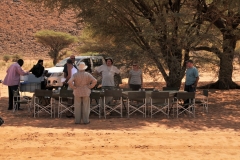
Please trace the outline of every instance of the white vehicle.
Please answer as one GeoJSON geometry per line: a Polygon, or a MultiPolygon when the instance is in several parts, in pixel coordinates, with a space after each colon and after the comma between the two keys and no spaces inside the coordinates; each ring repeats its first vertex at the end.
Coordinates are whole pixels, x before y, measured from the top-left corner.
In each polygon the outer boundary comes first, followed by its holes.
{"type": "MultiPolygon", "coordinates": [[[[47,85],[48,89],[50,87],[60,87],[62,86],[64,81],[65,81],[63,70],[64,66],[69,58],[66,58],[55,65],[57,66],[50,68],[44,69],[48,71],[47,85]]],[[[102,65],[102,64],[106,64],[105,59],[101,56],[75,56],[75,63],[77,67],[80,62],[85,62],[85,64],[89,67],[85,70],[90,73],[92,73],[91,74],[95,72],[96,68],[102,65]]],[[[117,87],[121,83],[121,79],[120,79],[116,77],[115,80],[115,84],[117,87]]],[[[98,80],[97,87],[100,83],[101,85],[101,76],[97,77],[94,77],[98,80]]]]}

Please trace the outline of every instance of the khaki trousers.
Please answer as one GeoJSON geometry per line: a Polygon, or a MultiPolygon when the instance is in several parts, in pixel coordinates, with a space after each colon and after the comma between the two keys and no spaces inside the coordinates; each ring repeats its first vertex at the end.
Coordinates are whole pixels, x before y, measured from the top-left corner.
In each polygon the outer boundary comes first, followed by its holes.
{"type": "Polygon", "coordinates": [[[90,98],[88,97],[74,97],[74,109],[75,119],[75,123],[81,123],[81,119],[85,124],[89,123],[90,107],[90,98]]]}

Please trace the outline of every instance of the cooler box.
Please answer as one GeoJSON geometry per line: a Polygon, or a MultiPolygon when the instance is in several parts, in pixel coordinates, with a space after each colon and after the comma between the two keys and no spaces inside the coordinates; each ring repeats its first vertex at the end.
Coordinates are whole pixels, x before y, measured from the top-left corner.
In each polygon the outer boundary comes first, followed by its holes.
{"type": "Polygon", "coordinates": [[[41,89],[41,83],[33,83],[24,82],[20,83],[20,92],[35,92],[35,89],[41,89]]]}
{"type": "Polygon", "coordinates": [[[41,82],[43,78],[44,77],[38,77],[40,78],[35,77],[35,74],[34,76],[31,72],[29,75],[21,76],[20,77],[20,81],[22,81],[30,83],[34,82],[35,83],[41,83],[41,82]]]}

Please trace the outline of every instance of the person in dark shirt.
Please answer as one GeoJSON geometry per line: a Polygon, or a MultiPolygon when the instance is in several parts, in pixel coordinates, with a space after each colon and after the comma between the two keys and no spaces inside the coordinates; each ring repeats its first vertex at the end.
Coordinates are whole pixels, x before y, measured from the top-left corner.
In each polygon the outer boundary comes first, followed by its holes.
{"type": "MultiPolygon", "coordinates": [[[[68,77],[68,73],[67,62],[64,66],[63,73],[64,71],[64,78],[67,78],[68,77]]],[[[75,64],[75,56],[73,55],[71,55],[70,58],[72,61],[73,66],[77,69],[77,66],[75,64]]],[[[64,82],[67,83],[67,81],[64,82]]]]}
{"type": "Polygon", "coordinates": [[[36,76],[34,77],[40,78],[38,77],[42,77],[41,82],[41,89],[46,89],[46,82],[44,77],[44,73],[43,60],[41,59],[39,59],[36,65],[34,65],[30,71],[31,72],[36,76]]]}
{"type": "Polygon", "coordinates": [[[33,74],[38,78],[42,76],[44,71],[43,62],[43,60],[39,59],[41,60],[38,60],[37,64],[32,67],[32,69],[28,72],[32,72],[32,74],[33,74]]]}

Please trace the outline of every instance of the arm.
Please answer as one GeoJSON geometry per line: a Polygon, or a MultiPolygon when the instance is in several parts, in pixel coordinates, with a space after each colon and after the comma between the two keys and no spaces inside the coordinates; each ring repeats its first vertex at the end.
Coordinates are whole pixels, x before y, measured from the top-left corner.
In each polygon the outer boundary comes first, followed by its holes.
{"type": "Polygon", "coordinates": [[[65,81],[67,84],[68,81],[71,77],[71,68],[68,64],[67,66],[67,70],[68,74],[65,81]]]}
{"type": "Polygon", "coordinates": [[[102,66],[100,66],[96,68],[94,72],[94,75],[99,75],[102,71],[102,66]]]}
{"type": "Polygon", "coordinates": [[[93,75],[98,76],[99,74],[100,73],[96,70],[98,69],[94,70],[93,75]]]}
{"type": "Polygon", "coordinates": [[[197,87],[197,86],[199,79],[199,74],[197,68],[195,71],[196,82],[195,80],[194,85],[193,87],[197,87]]]}
{"type": "Polygon", "coordinates": [[[198,81],[199,81],[199,77],[196,77],[196,80],[193,86],[193,87],[197,87],[198,81]]]}
{"type": "Polygon", "coordinates": [[[35,65],[28,71],[31,72],[34,70],[35,65]]]}
{"type": "Polygon", "coordinates": [[[89,88],[91,89],[97,84],[97,80],[90,74],[89,75],[90,84],[89,88]]]}
{"type": "Polygon", "coordinates": [[[77,88],[73,85],[74,80],[74,76],[72,76],[67,83],[68,83],[69,87],[74,90],[75,89],[77,88]]]}
{"type": "Polygon", "coordinates": [[[21,66],[17,67],[17,70],[18,74],[24,76],[24,75],[28,75],[30,73],[28,72],[23,71],[21,67],[19,67],[21,66]]]}
{"type": "Polygon", "coordinates": [[[63,71],[64,73],[64,78],[68,77],[67,76],[67,71],[68,73],[67,68],[67,64],[65,64],[64,67],[63,71]]]}

